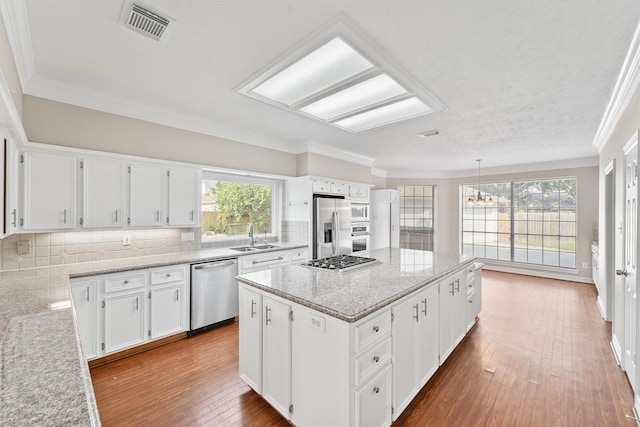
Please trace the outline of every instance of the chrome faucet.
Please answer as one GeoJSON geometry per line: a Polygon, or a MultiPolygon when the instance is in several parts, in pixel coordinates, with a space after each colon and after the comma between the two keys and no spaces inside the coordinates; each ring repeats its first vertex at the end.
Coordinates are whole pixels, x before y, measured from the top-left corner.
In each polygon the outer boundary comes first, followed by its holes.
{"type": "Polygon", "coordinates": [[[249,230],[248,235],[251,239],[251,247],[254,247],[255,242],[254,237],[254,226],[252,222],[249,226],[249,230]]]}

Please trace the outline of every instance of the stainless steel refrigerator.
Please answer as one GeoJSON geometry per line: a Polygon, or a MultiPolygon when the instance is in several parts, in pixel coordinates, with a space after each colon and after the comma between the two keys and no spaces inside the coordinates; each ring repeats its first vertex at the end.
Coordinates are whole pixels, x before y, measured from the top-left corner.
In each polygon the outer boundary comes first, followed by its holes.
{"type": "Polygon", "coordinates": [[[341,198],[331,198],[314,196],[314,230],[313,237],[314,241],[313,254],[314,259],[329,257],[344,254],[349,254],[352,252],[351,231],[351,209],[350,202],[341,198]]]}

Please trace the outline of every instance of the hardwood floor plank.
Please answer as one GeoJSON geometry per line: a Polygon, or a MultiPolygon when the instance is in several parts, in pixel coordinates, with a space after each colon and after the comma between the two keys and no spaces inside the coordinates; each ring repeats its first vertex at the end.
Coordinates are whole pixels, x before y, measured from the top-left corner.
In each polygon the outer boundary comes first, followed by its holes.
{"type": "MultiPolygon", "coordinates": [[[[632,414],[633,395],[626,377],[616,362],[609,346],[611,337],[610,324],[602,320],[597,309],[595,288],[591,285],[503,273],[483,271],[483,310],[477,324],[394,424],[394,426],[635,426],[625,415],[632,414]]],[[[238,322],[90,369],[103,426],[290,426],[288,422],[239,378],[238,373],[238,322]]]]}

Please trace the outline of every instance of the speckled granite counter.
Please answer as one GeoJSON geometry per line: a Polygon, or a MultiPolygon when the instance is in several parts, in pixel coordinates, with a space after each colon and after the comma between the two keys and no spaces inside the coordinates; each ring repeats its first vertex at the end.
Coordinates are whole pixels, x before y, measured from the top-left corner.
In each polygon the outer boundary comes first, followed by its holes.
{"type": "MultiPolygon", "coordinates": [[[[84,358],[73,311],[69,306],[70,295],[69,278],[175,264],[188,263],[249,255],[224,248],[217,248],[190,252],[169,254],[4,272],[0,272],[0,426],[99,426],[100,422],[88,366],[84,358]]],[[[280,247],[272,250],[291,249],[306,246],[278,243],[280,247]]]]}
{"type": "Polygon", "coordinates": [[[348,322],[354,322],[420,288],[427,285],[475,260],[474,256],[456,255],[406,249],[380,249],[371,251],[369,256],[378,259],[382,263],[341,273],[335,271],[319,270],[300,265],[283,266],[269,270],[243,274],[237,277],[242,282],[348,322]]]}

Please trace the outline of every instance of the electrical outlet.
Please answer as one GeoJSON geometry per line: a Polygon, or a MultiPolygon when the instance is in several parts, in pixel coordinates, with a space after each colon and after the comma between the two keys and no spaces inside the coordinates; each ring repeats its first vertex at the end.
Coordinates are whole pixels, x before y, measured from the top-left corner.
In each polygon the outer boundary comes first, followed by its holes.
{"type": "Polygon", "coordinates": [[[587,262],[583,262],[582,264],[582,268],[584,269],[588,268],[588,264],[587,262]]]}
{"type": "Polygon", "coordinates": [[[129,235],[123,235],[123,246],[126,246],[131,245],[131,236],[129,235]]]}
{"type": "Polygon", "coordinates": [[[194,232],[185,232],[181,233],[181,240],[182,242],[193,241],[195,237],[194,236],[194,232]]]}

